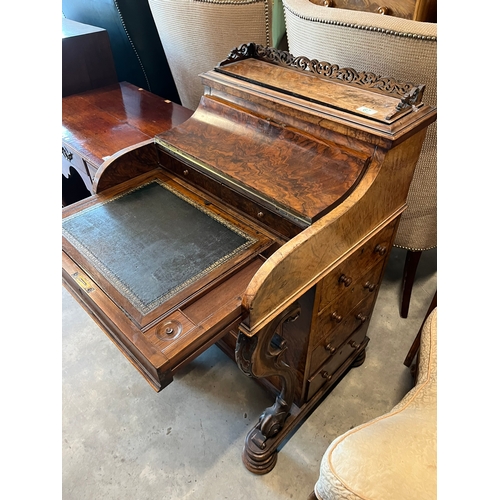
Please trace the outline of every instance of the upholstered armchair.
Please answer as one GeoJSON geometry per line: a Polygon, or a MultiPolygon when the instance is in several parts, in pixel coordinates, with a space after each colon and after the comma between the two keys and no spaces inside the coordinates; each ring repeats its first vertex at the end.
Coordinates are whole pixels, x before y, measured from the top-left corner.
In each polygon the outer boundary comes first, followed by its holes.
{"type": "MultiPolygon", "coordinates": [[[[373,73],[419,84],[426,84],[423,102],[436,107],[437,95],[437,24],[419,22],[385,15],[326,7],[314,4],[307,0],[283,0],[289,51],[293,56],[301,56],[373,73]]],[[[394,246],[407,250],[402,282],[401,317],[407,317],[413,283],[421,252],[437,247],[437,131],[435,123],[429,127],[408,195],[408,209],[403,213],[394,246]]]]}
{"type": "Polygon", "coordinates": [[[416,384],[390,412],[352,429],[335,439],[327,449],[321,461],[319,476],[310,499],[331,500],[435,500],[437,494],[437,308],[433,308],[419,333],[420,342],[416,366],[416,384]]]}
{"type": "Polygon", "coordinates": [[[183,106],[196,110],[204,90],[198,74],[213,69],[220,61],[224,60],[232,49],[244,43],[253,42],[264,45],[271,46],[278,44],[284,32],[283,10],[279,0],[253,0],[148,0],[155,23],[183,106]]]}

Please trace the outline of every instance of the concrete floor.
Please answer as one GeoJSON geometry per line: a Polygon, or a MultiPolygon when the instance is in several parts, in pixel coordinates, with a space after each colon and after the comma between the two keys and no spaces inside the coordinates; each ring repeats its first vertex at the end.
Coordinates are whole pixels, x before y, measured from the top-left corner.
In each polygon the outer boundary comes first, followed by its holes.
{"type": "Polygon", "coordinates": [[[306,499],[315,484],[322,455],[332,440],[342,433],[391,409],[411,387],[411,376],[403,361],[420,326],[437,286],[437,250],[424,252],[419,265],[408,318],[402,320],[399,315],[399,294],[405,251],[393,248],[368,333],[370,339],[365,364],[349,372],[309,418],[280,450],[276,467],[268,475],[258,476],[246,470],[240,459],[246,433],[256,422],[263,409],[274,402],[254,381],[246,377],[226,355],[214,345],[181,372],[170,386],[157,395],[63,287],[62,296],[62,371],[62,441],[62,498],[66,500],[104,499],[109,500],[177,500],[254,499],[261,500],[306,499]]]}

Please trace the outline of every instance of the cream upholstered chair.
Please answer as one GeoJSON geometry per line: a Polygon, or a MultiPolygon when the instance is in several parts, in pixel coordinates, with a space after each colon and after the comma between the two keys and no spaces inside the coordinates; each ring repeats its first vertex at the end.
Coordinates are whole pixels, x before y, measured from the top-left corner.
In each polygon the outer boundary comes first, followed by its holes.
{"type": "MultiPolygon", "coordinates": [[[[423,99],[426,104],[436,106],[437,96],[437,24],[420,22],[378,14],[333,8],[316,5],[307,0],[283,0],[289,51],[293,56],[301,56],[363,71],[369,71],[381,76],[389,76],[397,79],[426,85],[423,99]]],[[[401,317],[407,317],[413,281],[421,253],[437,246],[437,130],[435,122],[429,127],[408,196],[408,209],[403,213],[394,246],[407,250],[402,286],[401,317]]]]}
{"type": "Polygon", "coordinates": [[[420,333],[420,348],[418,354],[416,384],[390,412],[348,431],[334,440],[325,452],[321,462],[319,478],[314,487],[314,494],[309,497],[324,500],[433,500],[437,497],[437,309],[436,307],[427,318],[420,333]]]}
{"type": "Polygon", "coordinates": [[[182,105],[193,110],[197,108],[204,90],[198,74],[213,69],[219,62],[225,59],[232,49],[244,43],[253,42],[267,46],[278,44],[284,33],[284,21],[281,0],[148,0],[164,51],[177,88],[182,105]]]}

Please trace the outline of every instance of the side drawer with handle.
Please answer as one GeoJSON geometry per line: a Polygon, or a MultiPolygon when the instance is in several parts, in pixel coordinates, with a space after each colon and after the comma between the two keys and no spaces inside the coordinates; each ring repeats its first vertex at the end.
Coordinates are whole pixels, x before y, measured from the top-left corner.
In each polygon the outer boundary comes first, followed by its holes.
{"type": "Polygon", "coordinates": [[[397,220],[389,224],[376,235],[367,242],[344,262],[339,265],[335,270],[322,280],[320,292],[319,310],[320,314],[325,307],[333,302],[348,288],[374,266],[384,260],[391,248],[394,230],[397,220]]]}
{"type": "Polygon", "coordinates": [[[306,393],[306,400],[310,400],[324,385],[332,381],[335,376],[337,371],[346,360],[359,348],[366,337],[366,327],[362,325],[341,345],[338,348],[332,356],[308,379],[306,393]]]}
{"type": "Polygon", "coordinates": [[[382,273],[383,263],[382,261],[378,265],[344,291],[334,302],[325,307],[316,319],[316,323],[313,343],[314,347],[326,337],[332,335],[332,332],[338,329],[351,328],[352,332],[352,319],[349,313],[362,301],[371,297],[375,297],[377,292],[382,273]]]}
{"type": "Polygon", "coordinates": [[[310,365],[310,372],[314,372],[318,367],[332,356],[336,355],[340,347],[351,334],[355,330],[364,324],[368,324],[372,311],[375,298],[375,293],[359,303],[345,315],[345,319],[340,327],[335,329],[318,344],[312,351],[310,365]]]}

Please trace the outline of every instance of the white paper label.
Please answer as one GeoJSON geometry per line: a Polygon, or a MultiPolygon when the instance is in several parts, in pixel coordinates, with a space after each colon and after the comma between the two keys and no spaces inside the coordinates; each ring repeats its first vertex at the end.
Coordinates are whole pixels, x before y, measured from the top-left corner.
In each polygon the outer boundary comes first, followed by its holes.
{"type": "Polygon", "coordinates": [[[362,107],[357,108],[357,111],[359,111],[366,114],[371,115],[373,115],[377,113],[377,111],[372,109],[365,106],[360,106],[362,107]]]}

